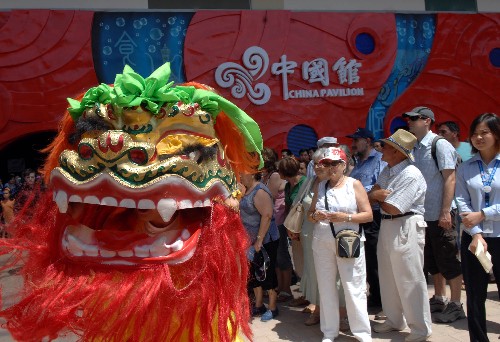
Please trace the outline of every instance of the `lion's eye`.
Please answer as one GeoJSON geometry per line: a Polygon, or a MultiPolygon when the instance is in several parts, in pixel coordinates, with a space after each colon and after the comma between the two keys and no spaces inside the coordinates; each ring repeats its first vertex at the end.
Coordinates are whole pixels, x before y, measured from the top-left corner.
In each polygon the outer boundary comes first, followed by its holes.
{"type": "Polygon", "coordinates": [[[133,162],[139,165],[143,165],[147,163],[148,158],[147,154],[145,150],[141,148],[133,148],[135,149],[131,149],[128,153],[129,155],[129,159],[133,162]]]}

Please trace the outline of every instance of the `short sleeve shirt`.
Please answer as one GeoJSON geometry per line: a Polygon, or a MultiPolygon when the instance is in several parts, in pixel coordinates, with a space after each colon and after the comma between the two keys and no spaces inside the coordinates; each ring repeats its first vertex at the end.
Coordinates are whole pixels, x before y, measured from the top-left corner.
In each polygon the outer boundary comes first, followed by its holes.
{"type": "Polygon", "coordinates": [[[392,167],[387,166],[380,174],[377,183],[381,188],[392,191],[386,198],[385,202],[397,208],[401,213],[412,212],[419,214],[424,215],[424,204],[427,187],[425,180],[420,170],[413,165],[407,159],[392,167]]]}
{"type": "Polygon", "coordinates": [[[431,150],[433,140],[437,135],[430,130],[425,137],[421,141],[417,142],[413,151],[415,159],[415,166],[420,170],[426,181],[427,187],[432,193],[425,197],[425,213],[424,217],[426,221],[437,221],[441,211],[444,187],[444,181],[441,170],[454,170],[457,162],[457,153],[455,149],[449,142],[444,139],[438,140],[436,146],[436,154],[439,170],[436,163],[432,157],[431,150]]]}

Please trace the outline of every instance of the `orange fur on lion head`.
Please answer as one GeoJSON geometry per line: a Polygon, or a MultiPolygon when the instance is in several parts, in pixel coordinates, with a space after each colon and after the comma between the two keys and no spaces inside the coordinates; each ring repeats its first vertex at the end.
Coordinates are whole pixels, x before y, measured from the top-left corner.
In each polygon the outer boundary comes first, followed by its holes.
{"type": "Polygon", "coordinates": [[[0,312],[13,338],[23,341],[37,341],[47,338],[53,339],[66,329],[90,341],[233,341],[239,333],[250,336],[249,320],[250,310],[246,291],[248,266],[246,256],[249,240],[237,211],[224,204],[235,196],[239,174],[255,171],[259,167],[262,138],[255,122],[232,103],[216,94],[210,87],[195,82],[177,86],[165,85],[169,72],[167,64],[145,80],[130,87],[123,83],[141,78],[126,66],[123,73],[133,77],[118,75],[113,86],[100,85],[72,100],[62,119],[58,135],[45,151],[49,153],[43,168],[43,176],[50,190],[27,208],[12,226],[13,238],[0,243],[24,265],[21,274],[26,279],[20,302],[0,312]],[[141,84],[152,86],[146,91],[139,89],[141,84]],[[169,102],[153,102],[159,99],[174,99],[169,102]],[[130,89],[136,89],[138,93],[128,94],[130,89]]]}

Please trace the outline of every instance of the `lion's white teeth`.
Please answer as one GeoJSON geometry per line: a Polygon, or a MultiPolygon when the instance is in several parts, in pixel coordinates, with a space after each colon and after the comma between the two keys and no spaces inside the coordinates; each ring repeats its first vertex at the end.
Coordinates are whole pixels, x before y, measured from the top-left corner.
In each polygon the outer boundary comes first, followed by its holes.
{"type": "Polygon", "coordinates": [[[120,201],[119,207],[131,208],[134,209],[136,208],[136,204],[134,200],[130,199],[124,199],[120,201]]]}
{"type": "Polygon", "coordinates": [[[148,199],[141,199],[138,204],[137,208],[140,209],[155,209],[156,207],[154,202],[148,199]]]}
{"type": "Polygon", "coordinates": [[[137,246],[134,248],[134,252],[137,257],[149,257],[150,255],[150,251],[149,246],[137,246]]]}
{"type": "Polygon", "coordinates": [[[99,250],[96,246],[92,246],[89,245],[85,246],[84,253],[85,255],[93,257],[97,257],[99,254],[99,250]]]}
{"type": "Polygon", "coordinates": [[[113,207],[117,207],[118,205],[118,203],[116,199],[112,197],[104,197],[101,201],[101,205],[111,206],[113,207]]]}
{"type": "Polygon", "coordinates": [[[116,252],[114,251],[106,250],[102,249],[101,248],[99,252],[102,257],[107,258],[115,257],[116,256],[116,252]]]}
{"type": "Polygon", "coordinates": [[[100,204],[100,203],[99,199],[95,196],[87,196],[85,197],[83,202],[89,204],[100,204]]]}
{"type": "Polygon", "coordinates": [[[193,207],[203,207],[203,202],[201,200],[197,200],[193,205],[193,207]]]}
{"type": "Polygon", "coordinates": [[[208,198],[204,200],[204,206],[210,206],[211,204],[211,200],[208,198]]]}
{"type": "Polygon", "coordinates": [[[184,243],[180,238],[172,244],[170,246],[171,250],[175,252],[181,250],[183,247],[184,243]]]}
{"type": "Polygon", "coordinates": [[[70,196],[68,201],[71,202],[79,202],[79,203],[83,202],[82,198],[80,196],[76,195],[72,195],[70,196]]]}
{"type": "Polygon", "coordinates": [[[165,256],[171,253],[169,249],[166,245],[166,236],[163,235],[156,239],[150,247],[150,252],[152,257],[156,257],[165,256]]]}
{"type": "Polygon", "coordinates": [[[83,250],[82,250],[75,245],[70,243],[67,247],[68,251],[73,255],[76,256],[83,256],[83,250]]]}
{"type": "Polygon", "coordinates": [[[131,250],[121,250],[123,251],[118,251],[117,254],[122,257],[130,257],[134,256],[134,252],[131,250]]]}
{"type": "Polygon", "coordinates": [[[193,208],[193,206],[192,202],[188,199],[184,199],[184,200],[179,201],[179,209],[193,208]]]}
{"type": "Polygon", "coordinates": [[[66,192],[61,190],[56,194],[55,199],[57,205],[60,213],[66,213],[68,208],[68,199],[67,194],[66,192]]]}
{"type": "Polygon", "coordinates": [[[175,200],[173,199],[161,199],[158,203],[157,209],[164,222],[169,222],[176,211],[177,209],[177,205],[175,200]]]}
{"type": "Polygon", "coordinates": [[[150,253],[152,257],[159,257],[166,256],[170,254],[170,249],[165,247],[160,247],[156,246],[158,247],[152,248],[150,249],[150,253]]]}
{"type": "Polygon", "coordinates": [[[191,236],[190,232],[186,229],[183,229],[181,236],[182,240],[186,241],[191,236]]]}
{"type": "Polygon", "coordinates": [[[166,238],[165,234],[161,234],[153,243],[152,246],[164,246],[166,245],[167,237],[166,238]]]}

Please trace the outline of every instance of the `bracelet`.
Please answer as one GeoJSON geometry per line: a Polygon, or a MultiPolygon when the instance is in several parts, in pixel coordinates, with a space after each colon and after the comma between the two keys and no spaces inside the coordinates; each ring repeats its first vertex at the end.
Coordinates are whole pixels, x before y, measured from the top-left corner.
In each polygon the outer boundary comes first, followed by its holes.
{"type": "Polygon", "coordinates": [[[350,222],[352,221],[352,215],[350,214],[349,213],[347,221],[350,222]]]}

